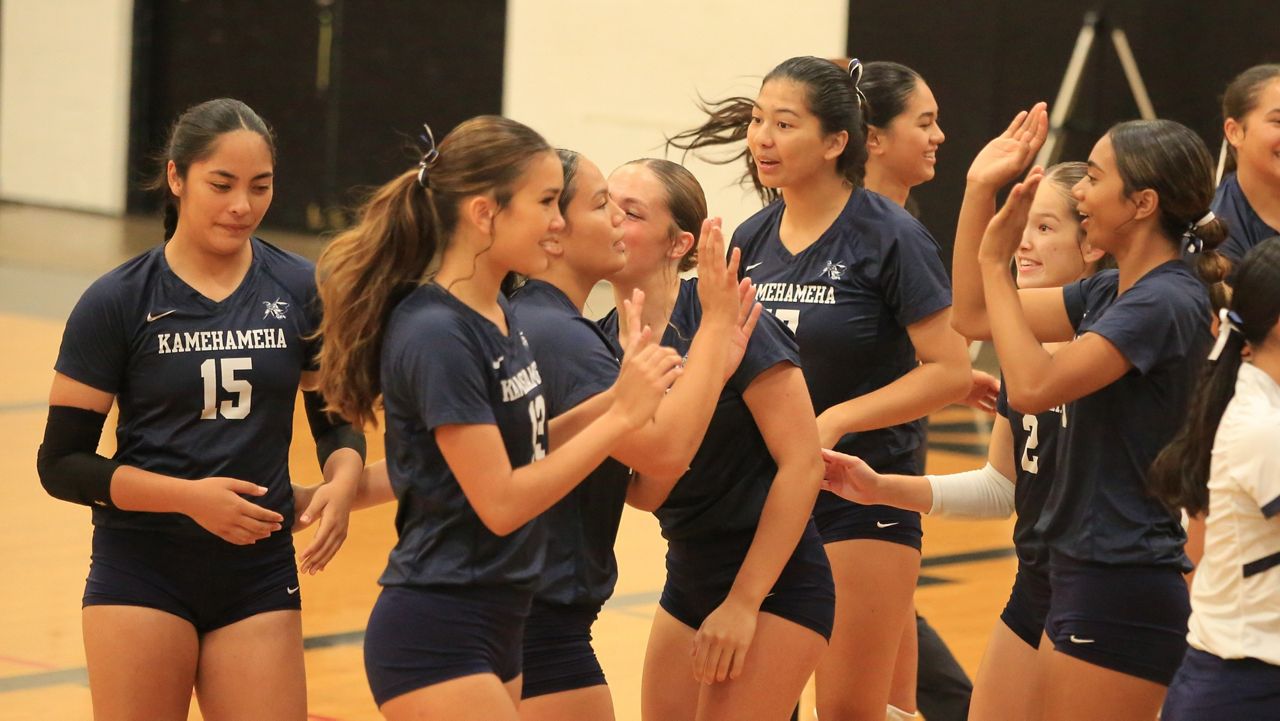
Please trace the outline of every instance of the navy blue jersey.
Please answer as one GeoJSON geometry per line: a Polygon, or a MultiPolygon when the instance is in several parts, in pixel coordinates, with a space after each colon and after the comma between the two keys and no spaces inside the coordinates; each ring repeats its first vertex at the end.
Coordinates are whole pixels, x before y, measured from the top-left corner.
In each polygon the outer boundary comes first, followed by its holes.
{"type": "MultiPolygon", "coordinates": [[[[675,542],[722,536],[726,532],[753,530],[757,525],[777,468],[743,396],[752,381],[764,371],[780,363],[800,365],[800,356],[794,340],[781,323],[772,317],[764,316],[760,320],[749,342],[743,360],[723,389],[703,440],[688,469],[656,512],[664,537],[675,542]]],[[[684,280],[661,343],[686,356],[702,319],[696,279],[684,280]]],[[[617,310],[601,320],[602,326],[611,337],[618,337],[617,310]]]]}
{"type": "Polygon", "coordinates": [[[416,289],[394,308],[388,323],[382,352],[381,373],[387,429],[386,440],[388,472],[398,504],[396,523],[399,538],[380,581],[385,586],[422,586],[501,585],[531,589],[544,564],[545,526],[539,518],[499,538],[482,523],[441,453],[433,431],[444,425],[496,425],[513,469],[545,456],[547,411],[538,364],[505,299],[498,299],[508,323],[508,334],[434,282],[416,289]]]}
{"type": "MultiPolygon", "coordinates": [[[[544,514],[548,528],[547,560],[535,597],[546,602],[564,604],[601,604],[611,596],[617,579],[617,566],[613,550],[624,505],[631,470],[611,457],[594,470],[583,482],[544,514]]],[[[510,297],[515,316],[529,342],[543,379],[548,419],[554,418],[611,387],[619,373],[621,351],[596,324],[582,316],[571,300],[554,285],[531,279],[510,297]]]]}
{"type": "Polygon", "coordinates": [[[1034,415],[1025,415],[1009,407],[1002,377],[997,402],[997,413],[1008,420],[1012,429],[1014,466],[1016,470],[1014,504],[1016,515],[1013,537],[1019,559],[1023,564],[1046,568],[1049,557],[1048,549],[1035,527],[1055,477],[1058,435],[1062,420],[1061,408],[1056,408],[1034,415]]]}
{"type": "MultiPolygon", "coordinates": [[[[950,285],[937,245],[926,229],[900,206],[875,193],[856,188],[839,216],[817,241],[795,256],[782,245],[778,232],[786,202],[780,200],[761,210],[736,229],[731,244],[742,249],[741,268],[757,287],[757,299],[796,335],[810,396],[816,413],[890,384],[918,366],[916,352],[905,328],[951,305],[950,285]]],[[[920,474],[918,449],[923,445],[925,426],[924,420],[843,436],[835,449],[862,458],[878,472],[920,474]]],[[[828,494],[821,494],[820,503],[836,498],[828,494]]]]}
{"type": "Polygon", "coordinates": [[[1263,240],[1280,234],[1277,230],[1270,227],[1258,216],[1241,189],[1235,172],[1225,175],[1217,190],[1212,206],[1213,213],[1227,222],[1228,238],[1217,250],[1238,265],[1248,251],[1263,240]]]}
{"type": "MultiPolygon", "coordinates": [[[[169,267],[161,245],[133,258],[95,281],[85,292],[68,319],[55,369],[72,379],[116,396],[119,413],[115,461],[157,473],[189,480],[220,476],[250,481],[268,489],[267,495],[249,500],[284,515],[284,534],[292,523],[293,501],[287,464],[296,398],[301,371],[313,367],[316,347],[308,338],[318,326],[319,310],[312,262],[253,238],[251,266],[235,291],[221,302],[213,302],[180,279],[169,267]]],[[[106,527],[165,531],[197,536],[209,533],[182,514],[133,512],[94,506],[93,523],[106,527]]]]}
{"type": "Polygon", "coordinates": [[[1181,261],[1170,261],[1153,269],[1117,298],[1118,270],[1105,271],[1064,288],[1064,303],[1077,334],[1097,333],[1117,348],[1133,367],[1120,380],[1066,406],[1060,434],[1056,476],[1036,527],[1052,549],[1080,561],[1114,564],[1175,565],[1191,570],[1182,548],[1186,537],[1178,517],[1145,491],[1145,476],[1156,455],[1171,439],[1184,420],[1190,396],[1211,343],[1209,299],[1205,287],[1181,261]]]}

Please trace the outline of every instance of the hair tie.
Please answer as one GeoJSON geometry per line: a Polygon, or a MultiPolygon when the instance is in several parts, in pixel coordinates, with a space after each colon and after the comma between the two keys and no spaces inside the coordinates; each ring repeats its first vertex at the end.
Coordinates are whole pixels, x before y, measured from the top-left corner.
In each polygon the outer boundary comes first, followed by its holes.
{"type": "Polygon", "coordinates": [[[855,93],[859,102],[860,110],[865,110],[868,105],[867,99],[860,87],[860,82],[862,78],[864,69],[862,64],[858,58],[852,58],[849,63],[848,70],[849,75],[854,87],[855,93]]]}
{"type": "Polygon", "coordinates": [[[1223,307],[1219,312],[1219,328],[1215,343],[1208,357],[1209,362],[1218,361],[1232,332],[1237,333],[1243,336],[1243,321],[1237,312],[1223,307]]]}
{"type": "Polygon", "coordinates": [[[1188,224],[1187,228],[1184,232],[1182,238],[1186,243],[1185,248],[1185,252],[1189,254],[1197,254],[1203,252],[1204,246],[1203,239],[1198,235],[1197,230],[1216,219],[1215,215],[1211,210],[1198,220],[1188,224]]]}
{"type": "Polygon", "coordinates": [[[433,134],[429,124],[423,123],[425,134],[419,136],[425,149],[418,165],[417,183],[424,189],[429,188],[429,170],[439,158],[439,152],[436,147],[433,134]]]}

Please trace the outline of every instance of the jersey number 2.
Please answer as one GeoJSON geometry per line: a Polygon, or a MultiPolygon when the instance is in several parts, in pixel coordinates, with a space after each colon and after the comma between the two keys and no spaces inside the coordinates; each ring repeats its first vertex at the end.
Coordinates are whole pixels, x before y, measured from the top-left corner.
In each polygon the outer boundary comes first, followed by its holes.
{"type": "Polygon", "coordinates": [[[1038,447],[1038,418],[1034,415],[1023,415],[1023,427],[1029,434],[1021,459],[1021,466],[1023,470],[1033,474],[1038,473],[1038,455],[1033,455],[1030,453],[1038,447]]]}
{"type": "Polygon", "coordinates": [[[532,436],[532,460],[536,461],[545,457],[546,451],[541,441],[546,431],[546,414],[544,397],[539,395],[529,403],[528,410],[531,422],[532,436]]]}
{"type": "Polygon", "coordinates": [[[235,378],[235,372],[252,369],[252,359],[248,357],[220,358],[222,386],[226,391],[236,395],[235,400],[223,400],[219,406],[217,398],[217,385],[218,365],[216,359],[207,359],[201,364],[200,369],[203,382],[203,408],[200,419],[216,419],[220,413],[224,419],[244,419],[250,413],[252,385],[246,380],[235,378]]]}

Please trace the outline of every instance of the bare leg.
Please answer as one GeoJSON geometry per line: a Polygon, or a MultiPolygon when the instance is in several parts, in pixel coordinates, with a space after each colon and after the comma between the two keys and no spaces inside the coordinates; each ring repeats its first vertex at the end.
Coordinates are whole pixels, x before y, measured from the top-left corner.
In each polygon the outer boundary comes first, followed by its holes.
{"type": "Polygon", "coordinates": [[[1032,709],[1039,704],[1035,698],[1038,655],[1038,649],[1028,645],[1002,622],[998,620],[983,656],[977,675],[968,721],[1030,721],[1032,709]]]}
{"type": "Polygon", "coordinates": [[[895,662],[919,572],[920,552],[907,546],[883,541],[859,539],[827,544],[826,548],[836,587],[836,615],[830,647],[817,669],[816,682],[818,716],[823,721],[884,721],[895,662]]]}
{"type": "Polygon", "coordinates": [[[533,697],[522,701],[519,708],[521,721],[560,721],[564,719],[573,719],[583,721],[616,721],[609,687],[605,685],[595,686],[533,697]]]}
{"type": "Polygon", "coordinates": [[[280,610],[258,614],[208,633],[201,640],[199,668],[197,678],[197,698],[205,721],[233,721],[250,718],[266,721],[304,721],[306,717],[306,690],[300,610],[280,610]]]}
{"type": "Polygon", "coordinates": [[[131,721],[135,719],[162,721],[186,721],[196,674],[199,643],[194,627],[186,620],[159,610],[137,606],[92,605],[82,609],[82,622],[94,717],[98,721],[131,721]]]}
{"type": "Polygon", "coordinates": [[[503,684],[495,674],[487,673],[461,677],[410,692],[383,703],[379,710],[388,721],[435,721],[441,719],[456,721],[518,721],[519,717],[514,699],[519,697],[519,679],[503,684]]]}
{"type": "Polygon", "coordinates": [[[825,639],[816,632],[770,613],[761,613],[742,674],[739,678],[702,687],[696,721],[784,721],[790,717],[807,681],[827,647],[825,639]]]}
{"type": "Polygon", "coordinates": [[[701,686],[694,677],[691,653],[695,631],[679,622],[659,606],[655,613],[644,661],[641,697],[641,721],[694,721],[701,686]]]}

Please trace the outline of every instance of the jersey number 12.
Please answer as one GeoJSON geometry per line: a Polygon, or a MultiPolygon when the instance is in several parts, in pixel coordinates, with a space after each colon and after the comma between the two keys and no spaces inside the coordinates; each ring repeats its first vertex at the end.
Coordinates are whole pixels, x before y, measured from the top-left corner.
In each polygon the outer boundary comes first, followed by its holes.
{"type": "Polygon", "coordinates": [[[528,410],[530,418],[532,435],[532,460],[536,461],[545,457],[546,451],[541,441],[546,432],[546,416],[545,401],[543,396],[539,395],[529,402],[528,410]]]}
{"type": "Polygon", "coordinates": [[[236,378],[235,372],[252,369],[252,358],[246,357],[220,358],[222,386],[227,392],[235,394],[235,400],[224,400],[219,404],[217,398],[218,376],[218,359],[206,359],[200,367],[203,384],[203,408],[200,419],[215,419],[220,415],[227,419],[244,419],[250,413],[252,386],[247,380],[236,378]]]}

